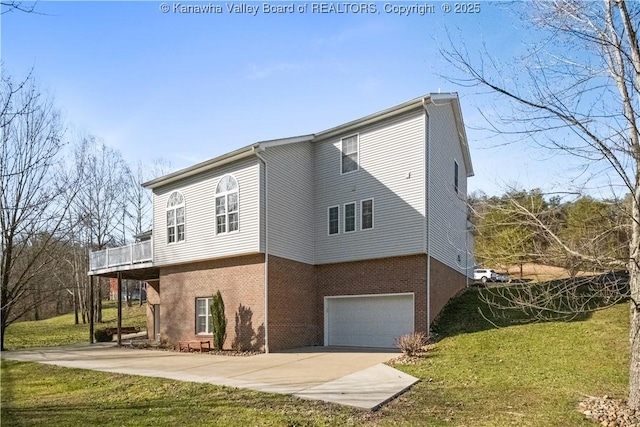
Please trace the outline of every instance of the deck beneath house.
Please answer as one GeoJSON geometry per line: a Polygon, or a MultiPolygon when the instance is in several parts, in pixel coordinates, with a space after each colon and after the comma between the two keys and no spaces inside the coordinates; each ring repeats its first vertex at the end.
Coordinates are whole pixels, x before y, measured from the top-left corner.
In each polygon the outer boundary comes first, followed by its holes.
{"type": "Polygon", "coordinates": [[[145,240],[147,241],[138,242],[123,246],[91,252],[89,258],[89,276],[95,276],[117,278],[119,272],[123,279],[141,280],[143,281],[159,279],[159,270],[153,266],[153,247],[152,240],[145,240]]]}

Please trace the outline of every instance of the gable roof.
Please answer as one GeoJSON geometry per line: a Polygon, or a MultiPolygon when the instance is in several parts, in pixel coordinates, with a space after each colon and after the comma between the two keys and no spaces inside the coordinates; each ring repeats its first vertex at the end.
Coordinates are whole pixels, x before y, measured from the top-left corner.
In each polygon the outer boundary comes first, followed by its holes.
{"type": "Polygon", "coordinates": [[[210,170],[231,162],[254,155],[265,148],[281,145],[305,142],[314,142],[335,136],[357,128],[396,116],[415,109],[424,108],[429,104],[436,104],[451,103],[454,113],[456,125],[463,154],[463,158],[468,177],[474,176],[466,134],[457,93],[440,93],[436,94],[428,94],[389,108],[318,133],[277,139],[258,142],[180,170],[144,183],[143,187],[153,189],[202,172],[210,170]]]}

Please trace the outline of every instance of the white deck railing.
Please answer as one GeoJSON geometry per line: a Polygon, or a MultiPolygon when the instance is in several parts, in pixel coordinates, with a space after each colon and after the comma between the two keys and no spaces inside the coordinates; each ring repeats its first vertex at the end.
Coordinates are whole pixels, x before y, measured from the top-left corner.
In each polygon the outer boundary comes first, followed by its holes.
{"type": "Polygon", "coordinates": [[[148,240],[142,242],[134,243],[124,246],[114,248],[110,248],[103,250],[90,253],[90,270],[93,271],[114,267],[143,263],[152,261],[152,240],[148,240]]]}

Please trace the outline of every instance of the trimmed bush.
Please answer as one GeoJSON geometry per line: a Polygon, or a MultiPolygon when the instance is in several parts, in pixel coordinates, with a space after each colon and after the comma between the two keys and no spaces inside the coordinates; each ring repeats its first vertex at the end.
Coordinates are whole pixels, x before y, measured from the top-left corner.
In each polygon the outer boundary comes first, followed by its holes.
{"type": "Polygon", "coordinates": [[[102,328],[100,329],[96,329],[94,332],[94,337],[96,342],[109,342],[113,340],[112,335],[107,334],[106,329],[102,328]]]}
{"type": "Polygon", "coordinates": [[[406,356],[411,357],[422,351],[423,351],[425,344],[426,346],[427,337],[424,333],[420,332],[416,333],[410,334],[399,336],[401,337],[396,338],[396,345],[406,356]]]}
{"type": "Polygon", "coordinates": [[[226,337],[226,332],[227,320],[225,314],[225,306],[219,289],[215,296],[213,296],[210,308],[212,320],[213,346],[215,350],[222,350],[226,337]]]}

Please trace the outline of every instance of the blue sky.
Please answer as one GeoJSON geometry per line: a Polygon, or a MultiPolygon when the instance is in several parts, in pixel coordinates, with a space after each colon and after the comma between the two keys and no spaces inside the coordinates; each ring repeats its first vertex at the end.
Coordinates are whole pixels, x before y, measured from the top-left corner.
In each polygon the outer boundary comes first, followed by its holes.
{"type": "MultiPolygon", "coordinates": [[[[521,51],[529,36],[509,10],[509,4],[480,2],[480,12],[467,14],[443,13],[443,2],[387,2],[394,5],[430,4],[435,13],[406,16],[384,12],[385,2],[376,3],[377,14],[298,13],[246,14],[226,12],[227,2],[184,2],[180,4],[221,5],[224,13],[177,13],[172,9],[177,2],[167,1],[171,11],[163,14],[160,2],[114,2],[42,1],[35,6],[38,14],[4,13],[1,20],[3,70],[21,78],[32,68],[41,88],[53,95],[69,126],[69,136],[83,132],[94,134],[122,152],[132,165],[160,157],[170,160],[174,168],[182,168],[257,141],[317,132],[431,92],[459,92],[476,174],[469,182],[470,191],[480,189],[489,194],[500,194],[506,185],[518,185],[525,188],[546,187],[562,179],[568,161],[522,146],[501,146],[501,139],[488,139],[486,133],[475,129],[485,125],[479,111],[489,109],[489,98],[472,89],[457,86],[439,76],[452,72],[437,50],[450,42],[447,32],[464,41],[471,52],[483,45],[508,57],[521,51]]],[[[243,2],[260,8],[264,2],[243,2]]],[[[286,6],[291,2],[270,2],[286,6]]]]}

